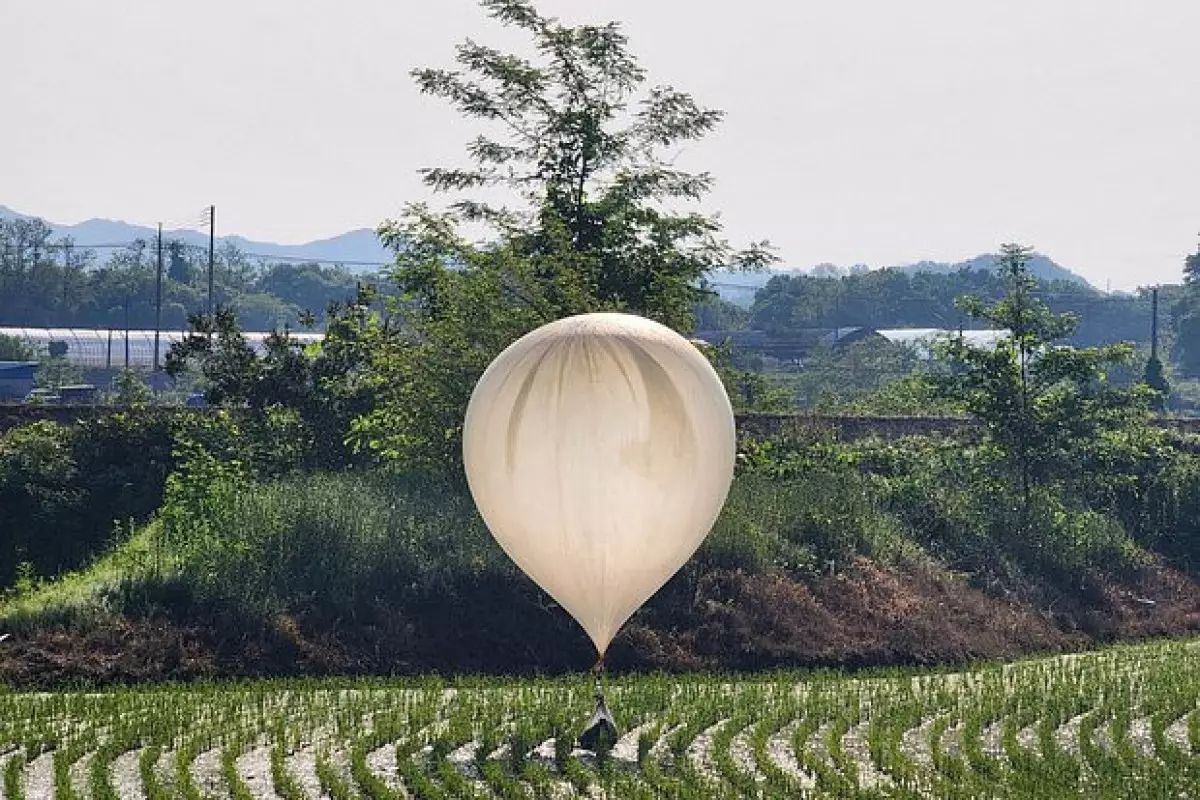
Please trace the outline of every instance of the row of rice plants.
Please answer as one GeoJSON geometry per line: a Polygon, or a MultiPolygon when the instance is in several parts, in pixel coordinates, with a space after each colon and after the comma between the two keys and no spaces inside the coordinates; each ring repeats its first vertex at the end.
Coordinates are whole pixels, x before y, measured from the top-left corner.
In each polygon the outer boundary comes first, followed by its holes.
{"type": "Polygon", "coordinates": [[[592,707],[587,679],[262,681],[222,685],[167,686],[50,693],[0,692],[0,797],[29,797],[48,780],[56,798],[199,798],[217,794],[242,800],[273,795],[289,800],[324,795],[335,798],[592,796],[705,798],[724,797],[1052,797],[1197,796],[1200,792],[1200,643],[1168,642],[951,672],[882,671],[858,675],[808,672],[749,676],[648,676],[611,678],[606,692],[624,736],[615,746],[588,753],[573,746],[592,707]]]}

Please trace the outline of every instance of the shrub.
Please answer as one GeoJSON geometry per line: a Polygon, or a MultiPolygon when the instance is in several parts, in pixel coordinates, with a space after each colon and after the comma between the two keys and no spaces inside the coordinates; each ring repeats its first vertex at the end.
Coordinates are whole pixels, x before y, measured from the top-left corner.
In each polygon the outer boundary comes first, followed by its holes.
{"type": "Polygon", "coordinates": [[[469,498],[458,488],[437,479],[369,473],[297,475],[265,483],[249,483],[242,464],[218,461],[202,451],[192,451],[179,474],[171,477],[163,517],[170,546],[179,556],[183,576],[200,598],[255,616],[310,610],[340,618],[355,618],[383,600],[414,599],[445,593],[446,588],[490,570],[506,568],[507,562],[475,514],[469,498]]]}
{"type": "Polygon", "coordinates": [[[164,479],[171,465],[169,432],[164,417],[121,414],[68,426],[43,421],[13,429],[0,436],[0,586],[8,585],[15,578],[14,567],[19,562],[27,562],[36,575],[49,576],[81,565],[108,544],[117,526],[131,519],[144,519],[160,505],[164,479]]]}

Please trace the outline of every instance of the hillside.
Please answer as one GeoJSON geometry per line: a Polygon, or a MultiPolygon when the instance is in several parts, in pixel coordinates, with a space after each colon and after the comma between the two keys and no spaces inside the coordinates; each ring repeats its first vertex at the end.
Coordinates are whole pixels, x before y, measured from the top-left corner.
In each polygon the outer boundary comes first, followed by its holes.
{"type": "MultiPolygon", "coordinates": [[[[299,244],[284,244],[255,240],[237,235],[217,236],[217,245],[231,244],[246,253],[281,260],[337,262],[357,271],[366,271],[391,260],[389,253],[380,244],[373,230],[361,228],[332,237],[299,244]]],[[[125,243],[138,239],[152,239],[156,234],[155,228],[110,219],[94,218],[72,225],[59,224],[47,221],[58,236],[71,236],[78,246],[125,243]]],[[[207,232],[193,230],[167,230],[164,235],[198,246],[208,246],[207,232]]],[[[0,205],[0,219],[32,218],[0,205]]]]}
{"type": "MultiPolygon", "coordinates": [[[[748,308],[754,303],[756,293],[774,277],[781,275],[809,274],[818,277],[834,278],[870,271],[861,265],[849,268],[828,264],[822,264],[807,270],[780,268],[750,273],[720,270],[711,274],[710,279],[712,286],[724,300],[748,308]]],[[[923,261],[912,264],[881,267],[875,269],[892,269],[911,274],[921,272],[937,274],[951,274],[963,269],[986,271],[994,270],[997,255],[984,253],[962,262],[923,261]]],[[[1090,287],[1086,279],[1041,254],[1034,254],[1029,263],[1030,272],[1034,277],[1048,281],[1063,281],[1090,287]]]]}
{"type": "MultiPolygon", "coordinates": [[[[342,264],[356,271],[367,271],[380,264],[391,262],[391,256],[379,242],[373,230],[361,228],[332,237],[299,244],[283,244],[250,239],[239,235],[217,236],[218,245],[229,243],[246,253],[283,260],[332,262],[342,264]]],[[[832,276],[848,274],[866,268],[860,265],[850,268],[823,264],[807,270],[781,268],[752,273],[718,270],[710,275],[712,285],[724,300],[747,307],[753,304],[755,293],[777,274],[816,273],[832,276]]],[[[119,243],[153,238],[156,232],[152,227],[95,217],[72,226],[46,221],[59,236],[71,236],[78,245],[119,243]]],[[[911,264],[886,266],[879,269],[896,269],[907,272],[951,273],[960,269],[989,270],[994,268],[996,255],[984,253],[962,262],[921,261],[911,264]]],[[[1030,268],[1033,276],[1046,280],[1062,280],[1089,286],[1085,279],[1046,256],[1038,254],[1031,259],[1030,268]]],[[[207,246],[208,238],[205,232],[190,230],[170,230],[166,234],[197,246],[207,246]]],[[[31,217],[0,205],[0,219],[31,217]]]]}
{"type": "MultiPolygon", "coordinates": [[[[938,274],[952,273],[964,268],[972,270],[994,270],[998,256],[994,254],[981,254],[965,261],[956,263],[927,261],[923,261],[913,264],[891,267],[908,273],[927,272],[938,274]]],[[[1085,279],[1042,254],[1034,254],[1029,260],[1029,269],[1034,277],[1048,281],[1065,281],[1086,286],[1091,286],[1085,279]]]]}

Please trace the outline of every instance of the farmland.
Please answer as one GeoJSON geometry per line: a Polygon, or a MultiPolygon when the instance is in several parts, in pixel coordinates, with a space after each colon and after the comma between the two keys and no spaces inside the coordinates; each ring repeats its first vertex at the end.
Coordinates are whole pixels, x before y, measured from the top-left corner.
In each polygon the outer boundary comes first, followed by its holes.
{"type": "Polygon", "coordinates": [[[1200,783],[1200,642],[1159,643],[943,672],[785,673],[757,676],[642,676],[611,679],[606,693],[624,735],[610,752],[592,753],[569,746],[590,711],[591,687],[587,679],[513,680],[274,682],[0,695],[0,767],[4,798],[327,797],[854,797],[1192,797],[1200,783]]]}

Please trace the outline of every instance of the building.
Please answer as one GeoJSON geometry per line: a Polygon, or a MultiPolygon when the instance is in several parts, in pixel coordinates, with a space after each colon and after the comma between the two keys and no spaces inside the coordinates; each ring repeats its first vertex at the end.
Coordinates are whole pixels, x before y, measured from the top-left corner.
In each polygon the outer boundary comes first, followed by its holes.
{"type": "Polygon", "coordinates": [[[38,366],[38,362],[6,361],[0,361],[0,402],[22,401],[35,386],[35,373],[38,366]]]}
{"type": "MultiPolygon", "coordinates": [[[[137,330],[0,327],[0,334],[20,339],[30,345],[38,358],[50,357],[52,347],[57,350],[65,345],[64,356],[68,362],[86,372],[101,370],[110,371],[130,367],[147,370],[155,368],[154,350],[155,330],[137,330]]],[[[163,365],[171,345],[179,342],[189,332],[176,330],[164,330],[159,332],[158,366],[163,365]]],[[[265,353],[265,342],[270,332],[244,332],[248,344],[261,356],[265,353]]],[[[291,338],[306,345],[323,339],[319,333],[290,333],[291,338]]]]}

